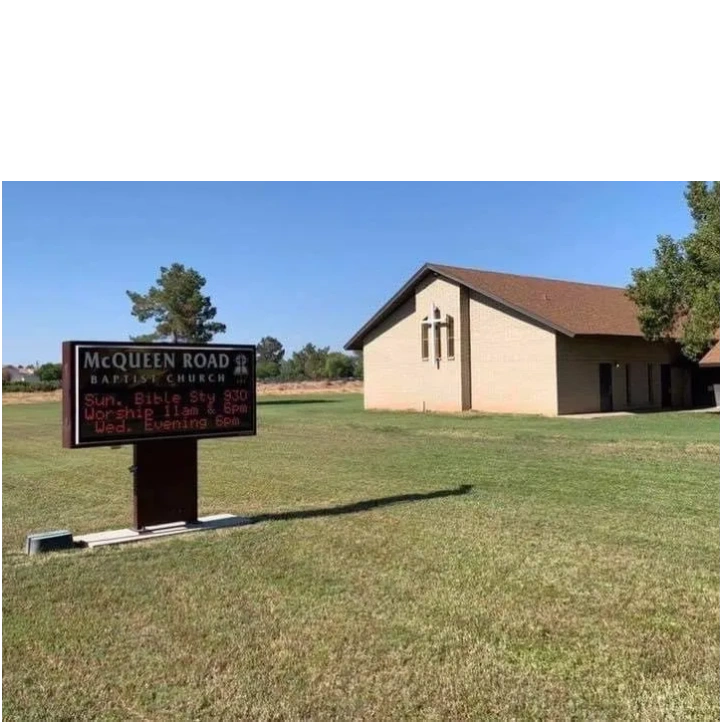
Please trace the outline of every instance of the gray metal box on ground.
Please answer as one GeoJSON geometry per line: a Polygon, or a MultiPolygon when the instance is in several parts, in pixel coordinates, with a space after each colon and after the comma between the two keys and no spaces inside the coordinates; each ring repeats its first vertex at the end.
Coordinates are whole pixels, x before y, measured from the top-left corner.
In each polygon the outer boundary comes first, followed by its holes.
{"type": "Polygon", "coordinates": [[[56,530],[58,531],[45,532],[28,535],[26,539],[26,554],[35,554],[50,551],[70,549],[74,548],[72,533],[66,530],[56,530]]]}

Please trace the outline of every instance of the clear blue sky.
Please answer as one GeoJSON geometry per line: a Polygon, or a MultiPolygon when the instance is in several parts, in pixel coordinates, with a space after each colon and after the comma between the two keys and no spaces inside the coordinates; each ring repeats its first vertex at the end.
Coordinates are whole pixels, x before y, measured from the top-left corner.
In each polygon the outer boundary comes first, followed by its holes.
{"type": "Polygon", "coordinates": [[[657,234],[684,235],[691,227],[680,183],[42,183],[3,183],[3,364],[59,361],[62,340],[123,340],[146,329],[131,317],[127,289],[145,292],[158,276],[160,266],[178,262],[195,267],[207,280],[206,290],[229,329],[216,342],[255,343],[265,334],[278,337],[290,353],[308,341],[338,349],[425,261],[612,285],[626,285],[631,267],[650,264],[657,234]]]}

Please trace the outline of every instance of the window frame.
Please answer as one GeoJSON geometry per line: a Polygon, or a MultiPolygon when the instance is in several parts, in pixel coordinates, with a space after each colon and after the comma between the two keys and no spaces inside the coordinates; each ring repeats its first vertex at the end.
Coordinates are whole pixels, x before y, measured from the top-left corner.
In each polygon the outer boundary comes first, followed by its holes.
{"type": "Polygon", "coordinates": [[[447,360],[454,360],[455,356],[455,325],[453,316],[447,314],[446,317],[447,343],[447,360]]]}
{"type": "Polygon", "coordinates": [[[436,323],[437,321],[441,322],[441,312],[439,308],[434,309],[434,318],[433,320],[435,324],[434,343],[435,346],[434,351],[434,361],[440,361],[442,357],[441,323],[436,323]]]}

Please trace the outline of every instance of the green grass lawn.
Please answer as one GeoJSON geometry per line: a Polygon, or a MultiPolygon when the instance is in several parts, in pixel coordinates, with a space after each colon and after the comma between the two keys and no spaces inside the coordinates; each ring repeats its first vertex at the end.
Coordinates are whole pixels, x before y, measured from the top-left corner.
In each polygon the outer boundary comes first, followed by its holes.
{"type": "Polygon", "coordinates": [[[267,400],[260,404],[257,438],[200,442],[200,512],[258,515],[255,525],[103,549],[25,556],[22,545],[28,532],[66,528],[77,534],[129,526],[131,519],[131,449],[62,450],[60,444],[60,409],[57,403],[3,407],[3,707],[6,720],[513,719],[714,719],[719,717],[719,417],[703,414],[655,414],[585,421],[501,416],[453,416],[363,412],[360,396],[338,396],[267,400]]]}

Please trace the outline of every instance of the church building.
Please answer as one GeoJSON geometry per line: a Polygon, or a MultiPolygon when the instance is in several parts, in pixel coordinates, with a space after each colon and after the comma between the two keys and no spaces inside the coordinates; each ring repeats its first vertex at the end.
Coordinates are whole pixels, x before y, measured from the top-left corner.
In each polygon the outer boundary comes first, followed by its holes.
{"type": "Polygon", "coordinates": [[[345,349],[363,351],[365,408],[372,409],[503,412],[551,415],[641,409],[677,408],[692,406],[692,364],[684,359],[677,343],[645,341],[639,326],[636,306],[620,288],[468,269],[427,263],[347,342],[345,349]]]}

